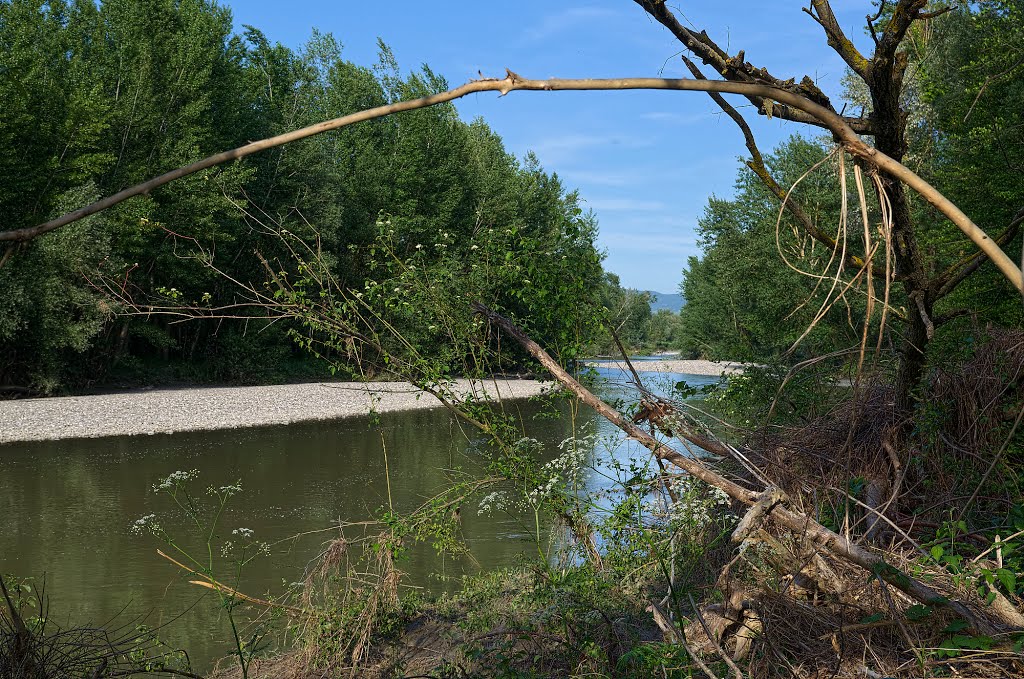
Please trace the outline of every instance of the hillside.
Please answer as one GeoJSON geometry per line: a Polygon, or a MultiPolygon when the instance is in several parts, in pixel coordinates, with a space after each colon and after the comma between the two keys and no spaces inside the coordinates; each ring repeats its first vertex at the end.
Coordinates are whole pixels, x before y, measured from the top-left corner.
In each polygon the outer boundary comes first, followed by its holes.
{"type": "Polygon", "coordinates": [[[653,297],[650,306],[652,312],[655,313],[661,309],[667,309],[675,313],[679,313],[685,303],[683,296],[677,293],[664,293],[653,291],[646,291],[653,297]]]}

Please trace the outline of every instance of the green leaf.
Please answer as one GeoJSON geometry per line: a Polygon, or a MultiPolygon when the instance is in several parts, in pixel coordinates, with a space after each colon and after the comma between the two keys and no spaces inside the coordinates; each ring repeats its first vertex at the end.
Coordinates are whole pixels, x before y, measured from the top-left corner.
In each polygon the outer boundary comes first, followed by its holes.
{"type": "Polygon", "coordinates": [[[942,630],[942,632],[947,633],[953,633],[958,632],[969,627],[969,623],[961,619],[958,619],[953,621],[942,630]]]}
{"type": "Polygon", "coordinates": [[[905,613],[907,619],[913,621],[919,621],[926,618],[932,614],[933,610],[930,606],[916,604],[907,609],[905,613]]]}
{"type": "Polygon", "coordinates": [[[1016,575],[1011,571],[1004,568],[996,570],[996,576],[1009,593],[1012,594],[1016,592],[1016,575]]]}

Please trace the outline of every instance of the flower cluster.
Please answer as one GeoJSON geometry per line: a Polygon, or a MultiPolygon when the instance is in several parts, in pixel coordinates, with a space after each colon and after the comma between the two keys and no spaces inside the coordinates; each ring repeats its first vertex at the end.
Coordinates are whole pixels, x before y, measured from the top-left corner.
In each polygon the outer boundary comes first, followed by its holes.
{"type": "Polygon", "coordinates": [[[720,489],[708,485],[692,477],[681,477],[673,483],[678,499],[670,508],[668,521],[677,526],[683,526],[697,530],[705,528],[717,518],[732,515],[729,511],[730,503],[729,496],[720,489]]]}
{"type": "Polygon", "coordinates": [[[239,481],[237,483],[219,487],[209,486],[206,491],[208,495],[215,495],[220,496],[223,498],[229,498],[242,492],[242,487],[239,481]]]}
{"type": "Polygon", "coordinates": [[[144,532],[148,532],[155,533],[160,531],[160,526],[156,519],[156,514],[147,514],[134,522],[130,528],[131,533],[135,535],[140,535],[144,532]]]}
{"type": "Polygon", "coordinates": [[[541,472],[546,481],[527,493],[526,499],[530,504],[535,506],[544,500],[553,496],[558,488],[568,483],[574,483],[578,481],[586,460],[587,451],[592,449],[595,436],[590,435],[582,437],[571,437],[564,440],[557,447],[562,451],[557,457],[543,465],[541,472]]]}
{"type": "Polygon", "coordinates": [[[155,492],[170,490],[179,486],[198,477],[199,471],[195,469],[188,471],[174,471],[159,483],[154,485],[153,488],[155,492]]]}
{"type": "Polygon", "coordinates": [[[490,493],[481,499],[479,503],[478,515],[488,515],[495,511],[502,511],[512,509],[516,507],[517,503],[510,497],[506,491],[496,491],[490,493]]]}

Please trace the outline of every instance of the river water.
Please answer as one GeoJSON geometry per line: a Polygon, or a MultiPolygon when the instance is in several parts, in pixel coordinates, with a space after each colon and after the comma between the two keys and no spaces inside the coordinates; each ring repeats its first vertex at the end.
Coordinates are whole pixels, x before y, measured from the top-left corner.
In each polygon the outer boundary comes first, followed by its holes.
{"type": "MultiPolygon", "coordinates": [[[[227,625],[213,597],[188,582],[174,566],[157,555],[156,548],[167,548],[150,535],[134,535],[130,526],[142,516],[156,513],[189,550],[206,549],[175,516],[165,496],[154,493],[153,484],[175,471],[198,470],[195,491],[241,482],[243,491],[231,499],[220,522],[220,542],[238,527],[252,530],[257,539],[275,544],[269,556],[255,559],[244,570],[238,589],[255,597],[282,591],[283,584],[300,579],[309,562],[337,532],[322,532],[339,521],[362,521],[379,513],[390,501],[398,512],[409,512],[450,484],[451,469],[480,470],[482,439],[477,433],[461,427],[446,410],[436,409],[387,414],[374,423],[365,418],[238,430],[0,445],[0,573],[34,578],[37,585],[44,582],[52,613],[60,624],[103,624],[115,617],[121,623],[161,626],[160,636],[171,645],[188,649],[195,667],[204,668],[229,650],[227,625]],[[319,532],[280,542],[309,530],[319,532]]],[[[461,575],[508,566],[537,552],[532,518],[513,513],[480,514],[475,506],[461,510],[462,532],[473,557],[452,561],[420,545],[400,564],[409,584],[435,592],[455,588],[461,575]]],[[[585,408],[571,416],[567,408],[560,417],[536,417],[539,408],[527,401],[507,404],[522,421],[528,435],[538,439],[554,455],[559,442],[576,433],[597,433],[587,459],[594,470],[586,483],[594,489],[610,483],[609,459],[646,455],[618,437],[610,425],[585,408]]],[[[620,370],[599,369],[606,400],[631,395],[620,370]]],[[[682,378],[695,385],[718,381],[708,377],[650,374],[643,378],[672,384],[682,378]]]]}

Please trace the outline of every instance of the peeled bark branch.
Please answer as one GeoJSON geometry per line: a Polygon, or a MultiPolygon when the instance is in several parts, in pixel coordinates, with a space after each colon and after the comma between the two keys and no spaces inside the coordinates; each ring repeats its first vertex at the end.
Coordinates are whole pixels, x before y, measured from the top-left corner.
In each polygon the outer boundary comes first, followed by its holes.
{"type": "MultiPolygon", "coordinates": [[[[509,320],[479,303],[473,303],[474,311],[496,325],[514,339],[548,370],[553,377],[585,403],[659,458],[670,462],[691,475],[723,491],[736,500],[748,505],[753,505],[763,498],[762,493],[742,486],[724,477],[697,459],[685,456],[658,441],[589,391],[564,370],[546,351],[509,320]]],[[[946,607],[968,622],[977,630],[984,633],[997,632],[999,627],[1015,628],[1014,621],[1001,620],[995,625],[975,614],[968,605],[945,597],[927,585],[905,574],[884,561],[882,557],[855,544],[846,538],[826,528],[807,515],[790,509],[782,504],[776,504],[764,513],[781,526],[808,539],[820,548],[859,566],[924,604],[946,607]]]]}
{"type": "Polygon", "coordinates": [[[212,156],[169,172],[35,227],[0,232],[0,241],[25,241],[109,208],[134,196],[145,194],[167,183],[217,165],[262,151],[364,121],[447,102],[478,92],[497,91],[504,95],[514,91],[660,90],[673,91],[695,91],[729,93],[775,101],[803,111],[822,123],[844,147],[846,151],[912,188],[957,226],[989,257],[1018,290],[1024,293],[1024,277],[1018,267],[986,233],[975,224],[954,204],[923,179],[899,162],[864,143],[844,119],[824,106],[785,89],[754,83],[681,79],[647,78],[531,80],[509,71],[505,78],[476,80],[445,92],[365,110],[256,142],[212,156]]]}

